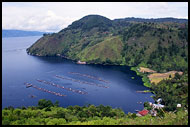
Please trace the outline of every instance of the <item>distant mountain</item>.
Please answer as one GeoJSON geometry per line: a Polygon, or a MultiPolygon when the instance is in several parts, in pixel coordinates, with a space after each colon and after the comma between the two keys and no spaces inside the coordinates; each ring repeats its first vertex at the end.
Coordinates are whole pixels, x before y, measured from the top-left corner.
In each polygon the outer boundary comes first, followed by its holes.
{"type": "Polygon", "coordinates": [[[188,20],[184,19],[166,18],[154,19],[150,19],[128,18],[111,20],[105,17],[98,15],[88,15],[74,22],[66,28],[57,33],[51,34],[46,34],[41,38],[37,42],[27,49],[27,52],[32,55],[43,56],[52,56],[61,55],[69,59],[75,60],[86,61],[87,63],[121,65],[135,66],[142,65],[146,66],[155,70],[164,72],[172,70],[187,70],[188,64],[188,20]]]}
{"type": "Polygon", "coordinates": [[[169,22],[182,23],[186,23],[189,21],[186,19],[182,19],[167,17],[169,18],[158,18],[154,19],[152,18],[150,19],[140,18],[128,17],[130,18],[116,19],[113,21],[125,21],[130,22],[128,21],[141,22],[151,22],[160,23],[169,22]]]}
{"type": "Polygon", "coordinates": [[[7,30],[3,29],[2,31],[2,35],[3,39],[5,37],[18,37],[33,36],[40,36],[44,34],[44,32],[34,31],[30,31],[16,30],[7,30]]]}

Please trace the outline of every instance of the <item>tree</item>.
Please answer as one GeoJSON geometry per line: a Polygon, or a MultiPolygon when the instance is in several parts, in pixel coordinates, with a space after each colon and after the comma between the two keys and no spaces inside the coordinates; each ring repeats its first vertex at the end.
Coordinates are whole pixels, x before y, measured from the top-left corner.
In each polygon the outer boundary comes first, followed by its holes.
{"type": "Polygon", "coordinates": [[[101,59],[99,58],[98,58],[94,60],[94,63],[99,64],[97,63],[101,63],[101,59]]]}
{"type": "Polygon", "coordinates": [[[178,74],[180,73],[175,73],[175,77],[173,78],[178,79],[180,79],[182,77],[178,74]]]}
{"type": "Polygon", "coordinates": [[[6,109],[13,111],[14,109],[14,107],[12,106],[8,106],[8,108],[6,109]]]}
{"type": "Polygon", "coordinates": [[[77,114],[78,117],[82,118],[83,117],[87,117],[86,113],[82,111],[79,111],[77,114]]]}
{"type": "Polygon", "coordinates": [[[62,110],[58,110],[56,114],[55,115],[56,118],[65,118],[66,113],[62,110]]]}
{"type": "Polygon", "coordinates": [[[41,109],[45,108],[49,108],[54,105],[53,104],[50,100],[48,100],[44,99],[40,99],[38,102],[38,108],[41,109]]]}
{"type": "Polygon", "coordinates": [[[21,113],[21,109],[15,109],[14,112],[15,115],[19,116],[21,113]]]}
{"type": "Polygon", "coordinates": [[[112,64],[112,61],[110,59],[106,58],[106,64],[112,64]]]}
{"type": "Polygon", "coordinates": [[[94,117],[96,115],[96,111],[97,111],[95,106],[94,105],[90,105],[88,108],[89,110],[92,114],[94,117]]]}
{"type": "Polygon", "coordinates": [[[24,106],[21,107],[22,111],[23,110],[27,108],[24,106]]]}
{"type": "Polygon", "coordinates": [[[59,107],[59,101],[56,100],[56,102],[54,104],[55,107],[59,107]]]}
{"type": "Polygon", "coordinates": [[[144,49],[141,49],[140,51],[141,52],[139,53],[144,55],[144,49]]]}

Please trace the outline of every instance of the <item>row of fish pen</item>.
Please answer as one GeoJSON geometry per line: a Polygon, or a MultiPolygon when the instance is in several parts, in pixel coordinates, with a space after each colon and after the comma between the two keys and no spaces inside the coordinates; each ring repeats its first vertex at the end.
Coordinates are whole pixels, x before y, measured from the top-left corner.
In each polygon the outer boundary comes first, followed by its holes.
{"type": "Polygon", "coordinates": [[[70,80],[74,82],[79,82],[77,83],[84,84],[93,85],[99,87],[108,88],[110,87],[99,84],[89,82],[77,80],[76,79],[68,78],[62,76],[54,75],[58,78],[60,78],[66,80],[70,80]]]}
{"type": "Polygon", "coordinates": [[[56,95],[56,96],[60,96],[63,97],[64,96],[68,96],[66,95],[65,95],[52,91],[42,88],[36,86],[30,83],[24,83],[28,89],[28,87],[33,87],[34,88],[42,91],[45,92],[56,95]]]}
{"type": "Polygon", "coordinates": [[[87,92],[79,90],[75,90],[71,88],[66,88],[63,86],[61,86],[57,84],[43,80],[37,79],[38,82],[40,82],[50,85],[54,86],[58,88],[64,89],[70,91],[81,94],[89,94],[87,92]]]}
{"type": "Polygon", "coordinates": [[[70,74],[78,75],[86,77],[100,81],[107,83],[109,83],[109,81],[104,80],[98,77],[90,76],[92,75],[83,74],[75,72],[67,72],[70,74]]]}
{"type": "MultiPolygon", "coordinates": [[[[87,92],[79,90],[75,90],[71,88],[66,88],[63,86],[61,86],[57,84],[50,82],[44,80],[36,79],[39,83],[40,82],[50,85],[55,86],[55,87],[70,91],[81,94],[88,94],[87,92]]],[[[89,82],[83,81],[78,80],[70,78],[66,78],[62,76],[54,75],[58,78],[64,79],[66,80],[70,80],[74,82],[81,83],[79,84],[84,84],[93,85],[99,87],[108,88],[110,87],[99,84],[89,82]]],[[[28,87],[32,87],[39,90],[49,93],[53,94],[57,96],[68,96],[66,95],[65,95],[52,91],[42,88],[38,87],[37,86],[30,83],[24,83],[28,89],[28,87]]],[[[103,80],[100,78],[85,74],[78,73],[74,72],[68,72],[68,73],[82,76],[97,80],[107,83],[109,83],[108,81],[104,80],[103,80]]]]}

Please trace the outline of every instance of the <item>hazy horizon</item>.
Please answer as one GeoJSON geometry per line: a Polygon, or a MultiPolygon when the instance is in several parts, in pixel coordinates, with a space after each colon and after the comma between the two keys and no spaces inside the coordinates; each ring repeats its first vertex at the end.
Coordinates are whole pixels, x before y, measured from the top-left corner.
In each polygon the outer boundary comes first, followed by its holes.
{"type": "Polygon", "coordinates": [[[188,19],[188,2],[2,2],[2,29],[11,29],[31,31],[55,32],[65,28],[73,22],[73,21],[78,20],[84,16],[94,14],[103,16],[108,18],[112,20],[114,19],[125,18],[135,17],[136,18],[144,18],[148,19],[153,18],[168,18],[168,17],[184,19],[188,19]]]}

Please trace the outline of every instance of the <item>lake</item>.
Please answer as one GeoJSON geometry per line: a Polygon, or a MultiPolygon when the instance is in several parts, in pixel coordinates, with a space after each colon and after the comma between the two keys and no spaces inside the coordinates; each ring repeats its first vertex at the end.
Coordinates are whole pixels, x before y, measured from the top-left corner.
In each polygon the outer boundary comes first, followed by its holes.
{"type": "Polygon", "coordinates": [[[130,67],[124,66],[84,65],[80,65],[68,60],[58,57],[40,57],[28,55],[26,52],[26,48],[30,47],[36,41],[41,37],[39,36],[34,36],[30,37],[18,37],[2,38],[2,108],[10,106],[16,107],[25,106],[36,106],[39,99],[48,99],[54,102],[58,100],[61,106],[66,107],[70,105],[77,105],[81,106],[89,104],[100,105],[100,104],[112,106],[110,107],[115,108],[119,108],[123,109],[125,113],[131,112],[135,113],[135,110],[143,110],[143,104],[139,104],[138,102],[143,102],[148,101],[155,102],[150,96],[154,95],[151,93],[142,94],[144,93],[138,93],[135,91],[144,90],[149,90],[143,84],[141,77],[137,76],[134,71],[130,71],[130,67]],[[39,88],[43,88],[52,91],[66,95],[61,97],[50,93],[41,91],[32,87],[26,88],[25,82],[30,83],[34,85],[39,88]],[[37,81],[37,79],[56,84],[67,89],[58,88],[52,85],[37,81]],[[75,92],[77,91],[83,91],[88,93],[86,94],[80,94],[75,92]],[[107,86],[110,88],[99,87],[101,86],[107,86]],[[134,79],[130,78],[134,76],[134,79]],[[102,78],[98,80],[97,78],[102,78]],[[108,83],[103,81],[108,81],[108,83]],[[68,73],[73,72],[75,73],[68,73]]]}

